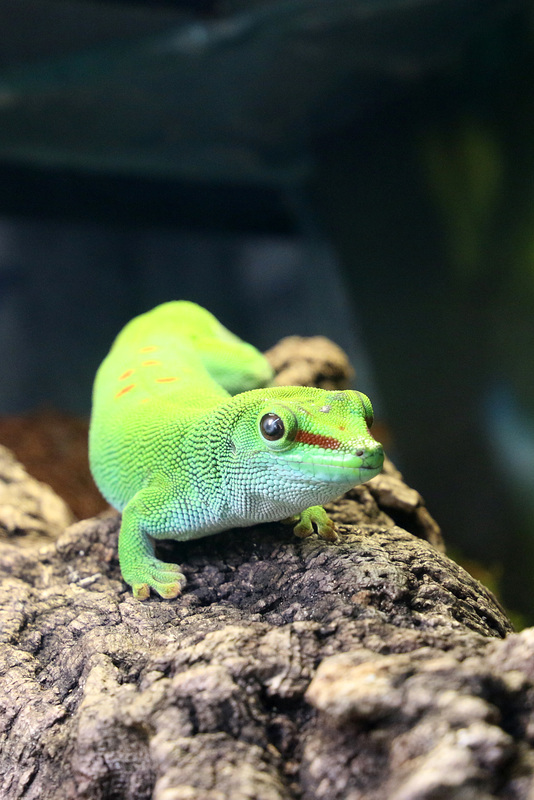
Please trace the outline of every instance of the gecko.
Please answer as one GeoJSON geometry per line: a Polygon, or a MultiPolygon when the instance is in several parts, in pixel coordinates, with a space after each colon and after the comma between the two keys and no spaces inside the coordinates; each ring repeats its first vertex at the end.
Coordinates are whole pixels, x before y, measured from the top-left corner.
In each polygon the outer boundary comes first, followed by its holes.
{"type": "Polygon", "coordinates": [[[139,600],[147,599],[152,591],[169,600],[182,593],[186,580],[178,564],[164,562],[155,556],[155,543],[162,539],[187,540],[206,537],[226,529],[291,518],[296,536],[307,537],[315,531],[326,540],[336,540],[336,530],[322,506],[381,472],[384,450],[369,432],[374,414],[369,398],[359,391],[273,386],[273,372],[264,355],[225,328],[209,311],[190,301],[170,301],[134,318],[121,330],[95,377],[89,439],[90,467],[96,483],[106,500],[122,514],[118,545],[121,575],[139,600]]]}

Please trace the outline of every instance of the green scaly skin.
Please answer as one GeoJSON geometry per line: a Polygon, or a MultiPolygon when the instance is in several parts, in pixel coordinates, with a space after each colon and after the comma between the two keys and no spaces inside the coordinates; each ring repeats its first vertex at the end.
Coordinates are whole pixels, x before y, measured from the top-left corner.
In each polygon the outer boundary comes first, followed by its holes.
{"type": "Polygon", "coordinates": [[[371,437],[372,408],[367,396],[355,391],[332,391],[300,387],[264,387],[272,381],[272,369],[258,351],[229,332],[207,310],[187,301],[168,302],[132,320],[120,333],[98,371],[95,381],[90,436],[91,471],[104,497],[123,514],[119,540],[119,559],[123,577],[139,600],[149,597],[150,588],[166,599],[178,596],[186,583],[178,565],[160,561],[154,554],[154,540],[168,539],[185,540],[204,537],[226,529],[293,517],[297,536],[308,536],[315,530],[326,540],[336,539],[335,527],[321,506],[380,473],[383,462],[382,446],[371,437]]]}

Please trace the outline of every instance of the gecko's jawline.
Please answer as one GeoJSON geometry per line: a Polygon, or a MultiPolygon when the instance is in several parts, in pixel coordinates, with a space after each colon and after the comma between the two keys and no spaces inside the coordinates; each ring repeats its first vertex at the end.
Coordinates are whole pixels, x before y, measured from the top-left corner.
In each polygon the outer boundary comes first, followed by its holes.
{"type": "Polygon", "coordinates": [[[365,459],[349,454],[344,454],[343,459],[333,460],[331,456],[328,459],[317,457],[312,460],[306,460],[301,457],[290,456],[285,458],[290,464],[304,469],[325,468],[351,472],[363,470],[364,471],[379,471],[383,465],[383,456],[376,457],[375,463],[361,463],[365,459]]]}
{"type": "Polygon", "coordinates": [[[314,481],[331,483],[353,485],[366,482],[380,473],[382,469],[383,461],[381,460],[374,465],[358,465],[352,464],[348,465],[319,462],[312,462],[291,460],[291,466],[293,467],[295,478],[298,473],[303,481],[314,481]]]}

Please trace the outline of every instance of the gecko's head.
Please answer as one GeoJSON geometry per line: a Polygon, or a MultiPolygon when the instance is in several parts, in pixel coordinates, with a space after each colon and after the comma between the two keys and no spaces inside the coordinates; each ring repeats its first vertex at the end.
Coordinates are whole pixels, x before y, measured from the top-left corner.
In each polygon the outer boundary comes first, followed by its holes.
{"type": "Polygon", "coordinates": [[[325,502],[341,494],[353,486],[371,479],[381,471],[384,457],[382,445],[374,439],[369,431],[373,421],[372,404],[365,394],[355,391],[329,391],[311,388],[293,387],[278,387],[273,389],[250,392],[243,395],[243,412],[233,428],[230,446],[242,465],[254,465],[266,488],[284,494],[298,486],[324,493],[316,502],[325,502]]]}

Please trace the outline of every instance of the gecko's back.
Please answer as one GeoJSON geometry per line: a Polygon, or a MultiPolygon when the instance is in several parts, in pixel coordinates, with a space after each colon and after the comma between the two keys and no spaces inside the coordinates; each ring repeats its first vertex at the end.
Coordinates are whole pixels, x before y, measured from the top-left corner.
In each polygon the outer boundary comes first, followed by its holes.
{"type": "Polygon", "coordinates": [[[180,458],[180,442],[187,430],[200,417],[238,391],[265,385],[273,376],[265,360],[257,350],[228,331],[205,309],[186,301],[176,301],[164,304],[134,319],[121,331],[99,369],[94,383],[90,444],[91,470],[101,491],[111,504],[121,509],[141,486],[150,470],[165,468],[169,457],[164,443],[173,440],[175,458],[180,458]]]}

